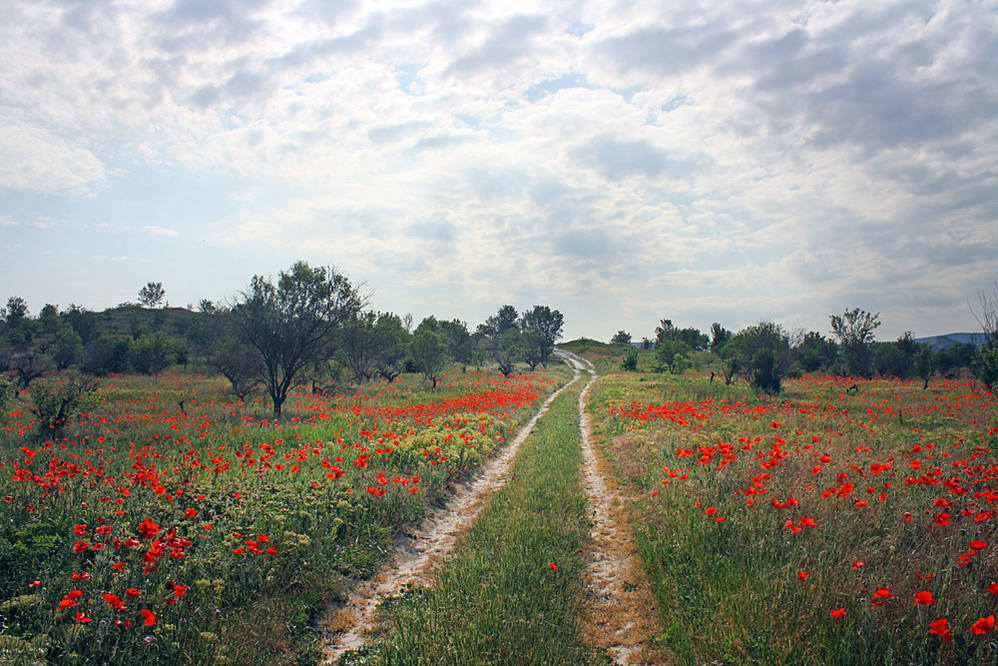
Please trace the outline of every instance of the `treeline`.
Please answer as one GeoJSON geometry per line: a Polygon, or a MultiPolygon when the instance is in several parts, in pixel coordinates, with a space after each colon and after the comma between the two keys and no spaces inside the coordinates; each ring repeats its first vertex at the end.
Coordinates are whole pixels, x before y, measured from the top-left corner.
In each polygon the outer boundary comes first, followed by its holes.
{"type": "MultiPolygon", "coordinates": [[[[25,300],[14,295],[0,311],[0,403],[46,374],[67,370],[85,377],[127,372],[155,374],[177,364],[212,368],[230,381],[232,393],[242,399],[259,390],[270,397],[277,418],[290,391],[302,383],[321,394],[348,392],[350,383],[361,383],[379,377],[391,383],[404,372],[421,373],[433,388],[451,361],[465,368],[492,364],[508,377],[520,365],[533,369],[547,362],[563,329],[563,314],[540,304],[522,312],[507,304],[471,331],[465,322],[427,317],[415,326],[411,316],[370,310],[351,280],[333,269],[299,262],[273,280],[257,275],[231,303],[219,304],[202,299],[196,309],[160,307],[166,294],[161,283],[150,282],[138,292],[139,304],[125,304],[97,313],[72,304],[62,311],[48,303],[32,318],[25,300]]],[[[82,380],[68,383],[64,394],[80,393],[93,383],[82,380]]]]}
{"type": "MultiPolygon", "coordinates": [[[[984,327],[988,337],[985,345],[957,344],[934,352],[927,344],[917,343],[908,331],[892,342],[874,342],[874,332],[880,325],[879,314],[856,308],[837,315],[830,315],[831,338],[816,331],[788,331],[778,324],[764,321],[734,333],[715,322],[707,334],[693,327],[679,328],[669,319],[663,319],[655,331],[655,339],[645,338],[638,344],[645,349],[654,349],[654,370],[678,374],[693,366],[710,370],[712,379],[718,377],[729,384],[737,377],[746,380],[757,390],[778,394],[783,378],[801,376],[806,373],[859,377],[883,376],[904,379],[920,378],[924,388],[935,373],[951,379],[964,371],[992,388],[998,384],[998,332],[984,327]]],[[[625,355],[621,366],[626,370],[637,370],[639,352],[635,349],[625,355]]],[[[631,344],[631,336],[625,331],[619,331],[610,342],[631,344]]]]}

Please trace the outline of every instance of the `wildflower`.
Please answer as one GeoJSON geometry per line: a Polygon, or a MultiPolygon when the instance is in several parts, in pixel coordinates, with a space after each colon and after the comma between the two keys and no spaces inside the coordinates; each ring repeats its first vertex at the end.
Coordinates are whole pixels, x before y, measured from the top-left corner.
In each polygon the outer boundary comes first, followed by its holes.
{"type": "Polygon", "coordinates": [[[953,638],[951,633],[947,628],[947,618],[941,618],[929,624],[929,634],[938,634],[943,642],[950,642],[953,638]]]}
{"type": "Polygon", "coordinates": [[[553,562],[549,562],[548,566],[552,569],[550,570],[556,571],[557,569],[557,565],[553,562]]]}
{"type": "Polygon", "coordinates": [[[144,538],[150,539],[157,534],[160,529],[158,525],[150,521],[148,517],[145,517],[137,529],[144,538]]]}
{"type": "Polygon", "coordinates": [[[150,610],[143,608],[145,609],[141,609],[141,614],[143,618],[145,626],[152,626],[155,622],[155,615],[150,610]]]}
{"type": "Polygon", "coordinates": [[[980,618],[970,627],[970,633],[979,635],[987,633],[994,629],[995,623],[995,619],[994,614],[990,616],[980,618]]]}
{"type": "Polygon", "coordinates": [[[830,610],[830,616],[834,618],[840,618],[845,615],[845,611],[844,607],[839,609],[834,609],[830,610]]]}
{"type": "Polygon", "coordinates": [[[809,577],[809,573],[805,571],[801,571],[797,572],[797,578],[801,580],[803,580],[809,577]]]}
{"type": "Polygon", "coordinates": [[[931,591],[921,591],[916,593],[914,598],[913,605],[931,605],[938,602],[932,597],[931,591]]]}
{"type": "Polygon", "coordinates": [[[972,550],[978,551],[982,550],[987,547],[987,543],[983,541],[979,540],[974,540],[969,543],[969,548],[974,549],[972,550]]]}

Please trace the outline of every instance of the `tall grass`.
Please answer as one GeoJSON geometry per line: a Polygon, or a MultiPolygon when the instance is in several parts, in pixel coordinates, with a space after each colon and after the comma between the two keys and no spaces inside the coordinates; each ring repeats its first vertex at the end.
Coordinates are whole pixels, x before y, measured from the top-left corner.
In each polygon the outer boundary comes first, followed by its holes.
{"type": "Polygon", "coordinates": [[[971,633],[974,623],[998,612],[998,595],[988,590],[998,579],[998,473],[996,407],[992,396],[957,382],[933,385],[927,393],[919,385],[882,381],[859,382],[859,392],[834,379],[786,381],[786,393],[778,398],[710,395],[701,378],[640,383],[634,374],[601,379],[591,400],[601,440],[618,474],[632,491],[634,522],[640,553],[659,603],[667,643],[683,663],[854,664],[996,663],[998,632],[971,633]],[[675,421],[673,408],[611,413],[611,405],[667,405],[662,395],[706,416],[675,421]],[[929,623],[946,617],[952,641],[930,632],[929,623]],[[931,592],[935,604],[914,604],[918,592],[931,592]],[[976,541],[987,545],[975,550],[969,545],[976,541]]]}

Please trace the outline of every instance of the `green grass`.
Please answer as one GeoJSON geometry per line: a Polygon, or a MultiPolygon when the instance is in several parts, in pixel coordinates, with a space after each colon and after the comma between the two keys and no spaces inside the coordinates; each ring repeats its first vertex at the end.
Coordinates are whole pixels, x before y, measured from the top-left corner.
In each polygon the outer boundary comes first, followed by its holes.
{"type": "Polygon", "coordinates": [[[665,640],[681,663],[852,664],[961,663],[990,664],[998,657],[994,633],[980,636],[968,632],[975,620],[998,612],[998,596],[986,590],[996,579],[998,532],[986,498],[972,493],[998,490],[994,398],[958,383],[937,384],[926,393],[917,385],[880,381],[861,382],[861,392],[851,394],[834,382],[788,381],[780,398],[736,395],[737,390],[693,376],[652,378],[623,374],[602,378],[590,397],[599,439],[618,476],[633,495],[632,514],[638,549],[659,605],[665,640]],[[634,401],[658,406],[674,400],[710,411],[700,428],[664,420],[609,416],[606,406],[634,401]],[[969,492],[955,492],[943,485],[908,482],[939,467],[939,480],[956,477],[969,492]],[[930,622],[947,617],[955,640],[945,643],[928,632],[930,622]],[[964,564],[957,561],[974,538],[989,544],[964,564]],[[783,528],[786,520],[798,522],[805,516],[817,523],[796,533],[783,528]],[[938,604],[913,605],[914,594],[931,590],[938,604]],[[721,466],[720,441],[732,445],[730,462],[721,466]],[[951,513],[951,525],[935,525],[933,519],[939,510],[951,513]],[[883,585],[892,593],[876,605],[871,593],[883,585]],[[848,483],[856,484],[847,495],[820,496],[830,489],[848,490],[848,483]],[[790,496],[799,503],[784,509],[771,506],[790,496]],[[755,476],[761,493],[745,494],[755,476]],[[873,464],[890,464],[890,471],[872,472],[873,464]],[[846,616],[833,619],[829,611],[842,608],[846,616]],[[935,505],[938,499],[954,503],[948,510],[935,505]],[[915,472],[908,462],[918,459],[921,467],[915,472]],[[741,405],[726,412],[720,405],[741,405]]]}
{"type": "Polygon", "coordinates": [[[582,664],[607,663],[606,656],[589,649],[580,641],[578,623],[583,604],[583,559],[580,551],[589,526],[584,515],[586,502],[579,480],[580,456],[577,400],[582,384],[581,379],[557,398],[520,450],[512,478],[493,498],[466,535],[459,541],[453,558],[442,567],[435,586],[409,590],[403,597],[388,604],[384,612],[387,631],[383,642],[365,657],[345,655],[344,663],[353,659],[376,664],[582,664]]]}
{"type": "Polygon", "coordinates": [[[546,372],[550,382],[453,371],[432,392],[414,375],[389,385],[374,383],[353,398],[321,399],[306,392],[289,398],[283,423],[271,423],[266,400],[236,401],[218,378],[175,372],[156,377],[116,376],[106,378],[89,413],[58,437],[31,424],[30,394],[23,394],[0,428],[0,663],[315,663],[321,648],[313,620],[330,602],[343,599],[355,580],[371,575],[385,559],[399,525],[420,520],[429,504],[443,501],[450,483],[473,472],[569,373],[560,366],[546,372]],[[441,408],[418,417],[377,412],[471,396],[479,403],[530,384],[540,394],[535,402],[501,402],[485,413],[473,405],[441,408]],[[173,537],[187,543],[144,562],[156,539],[164,543],[173,537]],[[146,517],[160,526],[155,537],[143,538],[137,528],[146,517]],[[75,607],[57,608],[66,593],[81,591],[75,607]],[[118,594],[126,608],[115,610],[103,595],[118,594]],[[153,625],[143,625],[142,608],[155,614],[153,625]],[[172,583],[186,586],[182,597],[172,593],[172,583]],[[415,486],[394,482],[419,477],[415,486]],[[125,597],[127,589],[138,589],[138,597],[125,597]],[[73,620],[78,611],[91,621],[73,620]]]}

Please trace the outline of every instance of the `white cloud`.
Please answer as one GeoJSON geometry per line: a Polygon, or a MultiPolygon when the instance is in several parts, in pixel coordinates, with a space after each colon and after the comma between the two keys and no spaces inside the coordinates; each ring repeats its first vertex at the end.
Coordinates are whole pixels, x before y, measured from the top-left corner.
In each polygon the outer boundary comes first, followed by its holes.
{"type": "Polygon", "coordinates": [[[153,225],[143,226],[143,230],[154,236],[177,238],[181,235],[179,232],[173,229],[160,227],[153,225]]]}
{"type": "MultiPolygon", "coordinates": [[[[766,308],[823,326],[827,308],[840,309],[861,296],[889,306],[889,293],[900,293],[897,308],[912,317],[915,288],[944,299],[979,288],[975,281],[998,269],[995,246],[998,85],[998,15],[970,2],[827,3],[796,0],[752,4],[555,2],[528,6],[498,2],[328,3],[295,0],[67,5],[36,1],[12,4],[0,37],[1,150],[15,158],[0,165],[0,185],[17,190],[75,192],[130,175],[133,163],[232,178],[240,189],[222,195],[238,212],[210,215],[206,237],[223,248],[268,248],[328,259],[376,280],[451,303],[457,294],[481,309],[499,297],[603,299],[608,314],[654,321],[662,308],[708,319],[712,301],[721,315],[750,318],[766,308]],[[244,185],[270,182],[287,194],[276,198],[244,185]],[[635,284],[666,290],[642,300],[634,296],[635,284]],[[954,283],[933,287],[919,276],[946,274],[954,283]]],[[[177,203],[179,212],[201,221],[205,215],[194,201],[177,203]]],[[[180,231],[148,224],[148,233],[182,239],[180,231]]]]}

